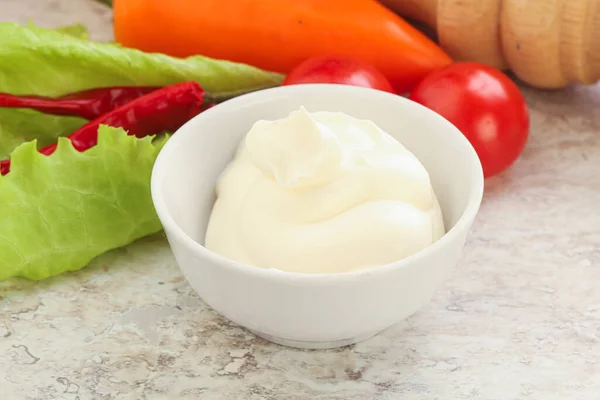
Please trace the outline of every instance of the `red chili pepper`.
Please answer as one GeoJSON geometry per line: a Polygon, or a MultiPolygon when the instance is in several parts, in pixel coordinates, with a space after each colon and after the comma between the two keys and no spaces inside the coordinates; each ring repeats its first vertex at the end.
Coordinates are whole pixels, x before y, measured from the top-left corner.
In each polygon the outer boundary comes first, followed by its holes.
{"type": "MultiPolygon", "coordinates": [[[[185,82],[156,90],[116,109],[86,124],[72,134],[68,136],[74,148],[82,152],[97,144],[99,124],[124,128],[130,135],[141,137],[166,131],[173,132],[203,109],[205,91],[195,82],[185,82]]],[[[10,160],[0,161],[0,173],[5,176],[10,170],[10,160]]],[[[55,151],[57,145],[53,144],[40,150],[41,154],[50,155],[55,151]]]]}
{"type": "Polygon", "coordinates": [[[112,87],[110,88],[100,88],[92,89],[71,94],[57,98],[53,98],[37,96],[17,96],[4,93],[0,93],[0,107],[13,108],[30,108],[45,113],[66,116],[78,116],[90,120],[97,118],[133,100],[158,89],[157,87],[112,87]]]}

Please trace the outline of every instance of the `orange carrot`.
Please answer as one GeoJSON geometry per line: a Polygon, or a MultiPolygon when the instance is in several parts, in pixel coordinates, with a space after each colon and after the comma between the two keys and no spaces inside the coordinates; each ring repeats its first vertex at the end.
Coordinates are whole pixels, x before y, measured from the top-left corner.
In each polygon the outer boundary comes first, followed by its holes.
{"type": "Polygon", "coordinates": [[[276,72],[286,73],[305,59],[320,55],[335,54],[356,57],[376,67],[386,75],[396,90],[402,93],[410,90],[426,75],[433,70],[451,63],[451,59],[433,42],[401,18],[374,0],[114,0],[114,26],[116,40],[125,46],[182,57],[201,54],[210,57],[245,63],[276,72]]]}

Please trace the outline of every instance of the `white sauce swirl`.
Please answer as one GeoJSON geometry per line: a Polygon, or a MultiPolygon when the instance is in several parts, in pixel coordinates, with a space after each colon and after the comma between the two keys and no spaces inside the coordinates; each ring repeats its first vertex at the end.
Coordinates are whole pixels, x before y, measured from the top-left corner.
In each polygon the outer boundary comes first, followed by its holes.
{"type": "Polygon", "coordinates": [[[444,234],[442,215],[427,172],[417,158],[395,139],[370,121],[357,119],[340,112],[317,112],[312,114],[301,108],[280,121],[257,121],[240,145],[235,157],[224,172],[217,185],[217,199],[212,212],[206,235],[206,248],[233,260],[258,267],[305,273],[337,273],[374,267],[402,259],[427,247],[444,234]]]}

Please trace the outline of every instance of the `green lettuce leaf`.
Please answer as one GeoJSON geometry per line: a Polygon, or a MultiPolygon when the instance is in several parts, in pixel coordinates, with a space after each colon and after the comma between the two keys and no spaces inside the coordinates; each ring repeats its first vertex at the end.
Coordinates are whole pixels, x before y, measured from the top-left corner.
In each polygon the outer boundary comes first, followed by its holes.
{"type": "Polygon", "coordinates": [[[154,139],[150,137],[140,139],[127,135],[123,129],[101,126],[99,130],[99,140],[96,146],[82,153],[75,150],[67,138],[59,138],[57,151],[52,156],[44,156],[37,152],[35,142],[28,142],[18,147],[12,154],[11,172],[0,179],[0,280],[15,276],[38,280],[64,272],[78,270],[85,266],[95,257],[109,250],[127,245],[137,239],[162,230],[152,204],[149,184],[152,166],[159,151],[165,142],[165,138],[154,139]]]}
{"type": "MultiPolygon", "coordinates": [[[[240,94],[280,84],[282,80],[281,75],[261,70],[247,65],[198,56],[182,59],[154,53],[147,53],[111,43],[100,43],[87,40],[82,28],[70,27],[54,30],[31,26],[24,26],[13,23],[0,23],[0,92],[15,94],[30,94],[55,97],[91,88],[118,86],[163,86],[190,80],[197,81],[215,98],[228,98],[240,94]]],[[[22,138],[31,139],[30,132],[36,132],[39,144],[70,133],[84,122],[62,117],[49,117],[40,113],[28,112],[25,118],[21,110],[5,110],[0,117],[0,152],[4,158],[22,138]]]]}
{"type": "Polygon", "coordinates": [[[37,139],[37,147],[41,148],[51,144],[55,143],[59,136],[65,136],[73,132],[87,122],[85,119],[74,117],[63,117],[44,114],[28,109],[14,109],[0,108],[0,159],[7,159],[12,151],[18,146],[25,142],[37,139]]]}
{"type": "Polygon", "coordinates": [[[131,85],[146,86],[164,86],[189,80],[196,81],[213,96],[227,97],[280,84],[282,80],[282,75],[264,71],[248,65],[212,59],[207,57],[197,56],[181,59],[155,53],[146,53],[114,44],[89,41],[56,31],[37,27],[27,27],[12,23],[0,23],[0,91],[15,94],[32,94],[48,96],[58,96],[90,88],[131,85]]]}
{"type": "MultiPolygon", "coordinates": [[[[26,109],[10,109],[0,108],[0,159],[6,159],[15,148],[22,143],[37,139],[38,148],[44,147],[55,142],[58,137],[68,135],[86,123],[87,121],[81,118],[53,116],[26,109]]],[[[76,37],[82,39],[89,39],[89,32],[86,26],[79,24],[73,24],[54,28],[55,31],[76,37]]],[[[35,29],[36,27],[32,21],[28,21],[27,27],[35,29]]]]}

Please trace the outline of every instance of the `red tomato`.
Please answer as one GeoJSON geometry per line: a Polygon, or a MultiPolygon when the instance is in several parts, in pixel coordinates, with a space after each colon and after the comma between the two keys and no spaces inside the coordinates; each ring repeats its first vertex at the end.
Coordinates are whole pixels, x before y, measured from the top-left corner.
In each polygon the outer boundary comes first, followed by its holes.
{"type": "Polygon", "coordinates": [[[420,82],[410,95],[411,99],[437,112],[456,126],[468,139],[476,151],[482,164],[485,177],[490,177],[507,169],[519,156],[523,150],[528,137],[529,125],[529,117],[526,102],[517,85],[499,70],[482,64],[466,63],[457,63],[433,72],[420,82]]]}
{"type": "Polygon", "coordinates": [[[392,93],[395,93],[391,85],[388,80],[380,71],[368,64],[356,59],[348,57],[331,55],[311,58],[303,62],[294,68],[287,76],[283,85],[287,85],[313,83],[319,83],[342,84],[372,88],[392,93]]]}

